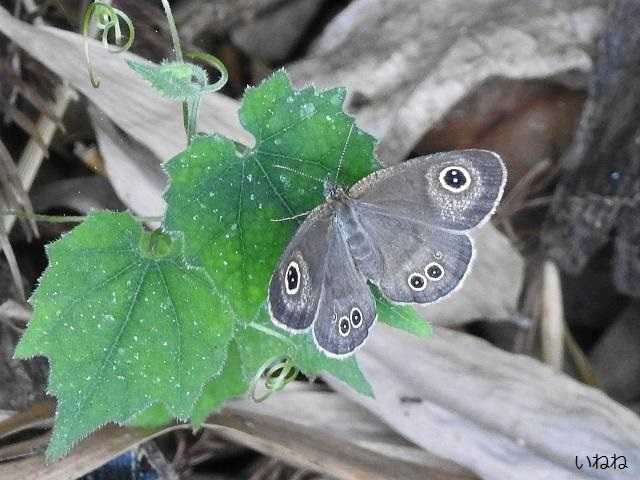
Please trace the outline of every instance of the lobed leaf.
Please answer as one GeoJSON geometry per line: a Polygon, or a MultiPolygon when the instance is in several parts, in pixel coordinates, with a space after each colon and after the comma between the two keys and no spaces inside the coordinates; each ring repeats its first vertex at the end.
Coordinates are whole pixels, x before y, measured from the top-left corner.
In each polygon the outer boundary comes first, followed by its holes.
{"type": "MultiPolygon", "coordinates": [[[[168,208],[165,226],[173,234],[144,232],[128,214],[98,213],[48,248],[50,263],[33,298],[34,318],[15,352],[17,356],[47,355],[51,364],[50,391],[58,397],[57,419],[47,457],[57,458],[69,450],[73,443],[107,421],[148,426],[162,424],[175,417],[198,425],[228,398],[246,392],[261,367],[278,358],[289,357],[308,377],[328,372],[364,395],[373,394],[354,357],[339,360],[327,357],[317,348],[309,334],[294,335],[272,326],[265,304],[269,279],[281,253],[302,219],[296,217],[323,203],[326,180],[347,188],[375,168],[374,139],[357,128],[342,108],[345,93],[343,88],[319,92],[312,88],[294,91],[284,71],[277,72],[257,88],[247,90],[240,114],[243,125],[255,136],[255,147],[247,149],[219,136],[198,136],[188,149],[168,163],[172,184],[166,195],[168,208]]],[[[411,308],[399,308],[379,297],[379,319],[422,336],[430,330],[411,308]]],[[[160,86],[167,71],[178,80],[160,87],[189,95],[180,83],[188,77],[183,65],[163,65],[164,71],[137,69],[160,86]]]]}
{"type": "Polygon", "coordinates": [[[48,356],[51,367],[49,391],[58,398],[57,418],[47,456],[52,460],[66,453],[77,440],[108,421],[124,422],[154,403],[162,403],[172,417],[186,419],[190,417],[207,381],[222,371],[227,355],[227,346],[233,335],[232,316],[228,302],[217,290],[204,270],[184,257],[181,237],[145,232],[128,214],[106,212],[91,215],[86,221],[47,249],[50,263],[33,298],[34,316],[16,351],[16,357],[48,356]]]}
{"type": "MultiPolygon", "coordinates": [[[[232,340],[229,347],[228,355],[224,368],[220,374],[210,381],[206,386],[195,406],[191,418],[191,423],[196,427],[200,427],[211,413],[222,407],[225,401],[232,397],[246,393],[249,388],[250,382],[242,373],[241,359],[236,341],[232,340]]],[[[129,421],[128,425],[151,428],[169,424],[174,418],[163,405],[157,403],[129,421]]]]}

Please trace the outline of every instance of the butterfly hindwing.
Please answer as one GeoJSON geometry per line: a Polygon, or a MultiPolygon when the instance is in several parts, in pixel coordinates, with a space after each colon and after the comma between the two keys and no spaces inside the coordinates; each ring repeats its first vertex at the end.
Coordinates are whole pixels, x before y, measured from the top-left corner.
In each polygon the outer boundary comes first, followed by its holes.
{"type": "Polygon", "coordinates": [[[506,179],[506,170],[498,154],[483,150],[462,150],[460,151],[444,152],[411,159],[399,165],[377,171],[357,183],[350,191],[350,196],[360,201],[391,214],[398,215],[433,227],[461,231],[466,231],[482,223],[495,209],[502,195],[506,179]]]}
{"type": "Polygon", "coordinates": [[[384,296],[395,302],[424,304],[434,302],[453,292],[461,283],[469,269],[472,260],[473,250],[471,239],[467,235],[429,227],[423,224],[398,216],[384,214],[356,204],[355,211],[375,253],[358,264],[358,268],[374,283],[379,287],[384,296]]]}
{"type": "Polygon", "coordinates": [[[375,302],[364,275],[357,269],[347,244],[341,222],[341,216],[334,219],[333,233],[330,237],[330,244],[326,261],[326,274],[322,284],[316,317],[313,326],[313,333],[316,344],[329,355],[336,357],[346,356],[352,353],[363,344],[376,317],[375,302]]]}

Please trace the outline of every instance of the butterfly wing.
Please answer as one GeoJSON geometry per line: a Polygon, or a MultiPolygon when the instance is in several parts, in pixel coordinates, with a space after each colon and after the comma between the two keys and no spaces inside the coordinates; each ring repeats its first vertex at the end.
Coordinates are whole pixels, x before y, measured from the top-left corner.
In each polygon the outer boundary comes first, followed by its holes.
{"type": "Polygon", "coordinates": [[[349,355],[364,343],[376,318],[375,301],[363,275],[357,268],[347,244],[341,216],[337,216],[334,220],[330,244],[326,260],[326,273],[321,291],[315,320],[313,326],[313,334],[317,346],[330,356],[341,357],[349,355]]]}
{"type": "Polygon", "coordinates": [[[371,252],[367,255],[355,255],[358,268],[365,276],[378,285],[385,296],[396,302],[417,303],[431,303],[443,298],[452,292],[460,285],[469,269],[473,255],[472,241],[465,233],[490,217],[501,199],[506,179],[506,170],[499,156],[492,152],[481,150],[466,150],[440,153],[417,158],[396,166],[376,172],[355,185],[350,192],[352,208],[364,233],[361,237],[366,244],[351,248],[355,252],[371,252]]]}
{"type": "Polygon", "coordinates": [[[385,296],[395,302],[424,304],[434,302],[450,294],[461,284],[469,269],[473,255],[472,241],[467,235],[427,226],[423,223],[385,213],[356,204],[354,208],[372,251],[371,255],[356,260],[358,269],[377,285],[385,296]]]}
{"type": "Polygon", "coordinates": [[[498,155],[492,152],[483,150],[463,150],[435,154],[416,158],[395,166],[375,172],[354,185],[350,191],[350,196],[371,207],[387,213],[417,221],[429,226],[458,231],[468,230],[482,223],[495,209],[502,195],[506,179],[506,170],[502,161],[498,155]]]}
{"type": "Polygon", "coordinates": [[[332,216],[332,211],[326,204],[311,213],[299,228],[282,255],[277,268],[271,277],[268,296],[269,311],[273,322],[278,326],[295,333],[299,333],[309,328],[313,322],[317,309],[324,277],[325,261],[330,240],[329,236],[332,216]]]}

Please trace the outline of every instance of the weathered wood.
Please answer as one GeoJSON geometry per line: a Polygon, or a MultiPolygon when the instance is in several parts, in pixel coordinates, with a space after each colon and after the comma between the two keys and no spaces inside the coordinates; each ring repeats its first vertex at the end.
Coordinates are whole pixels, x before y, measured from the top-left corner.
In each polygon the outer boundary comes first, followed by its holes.
{"type": "Polygon", "coordinates": [[[406,438],[441,457],[450,459],[469,468],[485,480],[567,480],[611,478],[611,470],[575,469],[575,455],[626,455],[629,468],[623,472],[634,479],[640,470],[640,418],[599,391],[552,370],[531,358],[504,352],[473,336],[437,327],[433,337],[422,340],[380,324],[359,355],[359,362],[374,390],[375,399],[354,395],[337,382],[331,382],[335,388],[369,409],[406,438]]]}
{"type": "MultiPolygon", "coordinates": [[[[221,412],[210,417],[204,427],[214,430],[224,437],[282,460],[343,479],[356,480],[425,480],[473,480],[478,478],[451,462],[440,459],[421,450],[400,437],[364,409],[332,392],[320,391],[309,384],[291,388],[260,405],[244,400],[233,401],[221,412]]],[[[0,478],[7,480],[34,478],[45,480],[64,480],[77,477],[89,472],[125,451],[131,449],[143,442],[178,428],[189,428],[189,425],[175,425],[158,429],[142,429],[118,427],[109,424],[82,441],[69,455],[50,465],[46,465],[42,454],[0,464],[0,478]]],[[[0,455],[25,455],[44,445],[48,437],[44,435],[26,443],[0,450],[0,455]]],[[[19,421],[31,425],[42,415],[41,408],[10,421],[13,431],[19,421]]],[[[0,431],[5,427],[0,422],[0,431]]]]}
{"type": "Polygon", "coordinates": [[[307,58],[289,67],[294,79],[300,83],[311,82],[321,87],[344,85],[350,90],[351,110],[357,114],[362,126],[381,140],[378,151],[382,161],[388,164],[400,162],[423,135],[457,103],[485,81],[494,77],[517,79],[534,78],[575,78],[578,72],[587,73],[591,68],[590,49],[602,28],[607,0],[486,0],[471,2],[467,0],[355,0],[334,19],[316,42],[307,58]]]}

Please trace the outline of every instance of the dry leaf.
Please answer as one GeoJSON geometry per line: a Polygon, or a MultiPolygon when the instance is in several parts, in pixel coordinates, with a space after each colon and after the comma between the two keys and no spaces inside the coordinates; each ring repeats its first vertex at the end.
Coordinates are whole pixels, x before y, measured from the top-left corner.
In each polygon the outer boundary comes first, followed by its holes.
{"type": "MultiPolygon", "coordinates": [[[[83,38],[78,34],[49,27],[35,27],[12,17],[6,10],[0,7],[0,32],[11,38],[16,44],[83,94],[118,126],[164,161],[183,150],[187,144],[182,124],[181,105],[163,98],[125,64],[127,60],[142,62],[143,58],[128,52],[118,55],[114,55],[104,50],[98,41],[90,41],[91,54],[101,81],[100,89],[94,89],[90,84],[86,68],[79,68],[83,63],[83,38]]],[[[251,143],[251,136],[240,127],[237,115],[237,102],[220,94],[211,94],[204,97],[200,108],[199,127],[202,131],[215,132],[244,143],[251,143]]]]}
{"type": "Polygon", "coordinates": [[[637,26],[640,21],[640,4],[634,0],[619,0],[613,3],[613,8],[599,46],[598,59],[589,87],[589,96],[572,146],[562,161],[562,179],[555,193],[552,206],[542,235],[547,252],[563,270],[575,274],[580,273],[592,257],[614,237],[615,253],[613,257],[613,282],[619,291],[630,296],[640,297],[640,249],[637,244],[640,237],[640,147],[638,140],[640,134],[638,111],[640,104],[640,34],[637,26]]]}
{"type": "Polygon", "coordinates": [[[167,176],[162,168],[160,162],[150,150],[117,129],[112,121],[95,107],[91,106],[89,110],[97,137],[98,143],[104,162],[105,169],[110,181],[119,198],[135,213],[142,216],[159,217],[163,216],[167,205],[162,197],[168,182],[167,176]]]}

